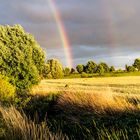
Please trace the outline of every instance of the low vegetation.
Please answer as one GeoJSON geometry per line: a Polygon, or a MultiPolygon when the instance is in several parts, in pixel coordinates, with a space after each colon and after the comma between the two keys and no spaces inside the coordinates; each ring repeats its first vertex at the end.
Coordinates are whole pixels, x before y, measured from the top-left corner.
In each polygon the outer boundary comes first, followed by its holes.
{"type": "MultiPolygon", "coordinates": [[[[45,135],[50,135],[52,140],[55,136],[56,139],[95,139],[99,140],[106,139],[118,140],[133,139],[135,140],[140,138],[140,88],[140,77],[136,76],[137,77],[116,77],[94,78],[76,79],[45,80],[41,82],[38,86],[34,86],[31,93],[27,98],[29,98],[28,102],[26,102],[26,105],[21,108],[15,107],[19,110],[18,112],[22,119],[28,120],[26,125],[32,123],[35,128],[29,127],[29,129],[33,129],[33,132],[35,136],[49,137],[45,135]],[[39,129],[39,134],[35,131],[39,129]],[[45,125],[42,130],[42,124],[45,125]],[[45,129],[48,129],[47,133],[45,129]]],[[[13,128],[11,133],[5,124],[4,124],[3,128],[6,128],[1,132],[7,132],[11,135],[15,130],[13,128]]],[[[7,111],[12,110],[11,112],[17,112],[13,106],[8,109],[4,108],[3,110],[7,111]]],[[[31,140],[32,133],[27,133],[26,129],[22,129],[25,131],[23,134],[28,136],[31,140]]],[[[17,130],[20,135],[21,138],[21,130],[17,130]]],[[[7,121],[8,126],[10,126],[9,123],[11,123],[7,121]]],[[[12,117],[12,114],[7,116],[12,117]]],[[[16,131],[13,133],[17,135],[16,131]]],[[[18,124],[22,125],[18,121],[18,124]]],[[[7,133],[4,134],[7,135],[7,133]]]]}

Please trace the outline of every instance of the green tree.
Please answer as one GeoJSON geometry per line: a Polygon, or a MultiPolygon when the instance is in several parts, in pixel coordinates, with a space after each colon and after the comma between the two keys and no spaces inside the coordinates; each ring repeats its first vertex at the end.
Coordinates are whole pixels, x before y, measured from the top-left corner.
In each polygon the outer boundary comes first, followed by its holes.
{"type": "Polygon", "coordinates": [[[64,75],[68,76],[69,74],[70,76],[70,68],[66,67],[67,68],[64,68],[63,72],[64,70],[64,75]]]}
{"type": "Polygon", "coordinates": [[[128,70],[128,65],[126,63],[125,68],[126,73],[128,70]]]}
{"type": "Polygon", "coordinates": [[[30,88],[33,84],[35,84],[39,82],[39,74],[41,74],[45,59],[44,53],[37,42],[35,41],[34,37],[30,34],[24,31],[24,29],[19,25],[15,25],[13,26],[0,26],[0,73],[8,77],[10,77],[10,83],[11,83],[16,86],[18,90],[26,89],[30,88]]]}
{"type": "Polygon", "coordinates": [[[43,67],[42,74],[43,78],[47,78],[50,71],[50,65],[48,64],[44,64],[44,69],[43,67]]]}
{"type": "Polygon", "coordinates": [[[115,70],[114,66],[111,66],[110,68],[110,72],[114,72],[115,70]]]}
{"type": "Polygon", "coordinates": [[[136,70],[134,66],[128,66],[127,68],[127,72],[135,72],[136,70]]]}
{"type": "Polygon", "coordinates": [[[140,58],[136,58],[138,59],[135,59],[133,66],[139,71],[140,71],[140,58]]]}
{"type": "Polygon", "coordinates": [[[84,66],[81,64],[79,64],[76,66],[77,72],[81,74],[84,70],[84,66]]]}
{"type": "Polygon", "coordinates": [[[47,65],[49,66],[47,70],[48,72],[47,71],[47,76],[45,77],[50,78],[56,79],[61,78],[64,76],[62,65],[57,59],[51,59],[47,61],[47,65]]]}
{"type": "Polygon", "coordinates": [[[88,61],[88,62],[85,68],[86,73],[91,73],[89,74],[95,73],[97,68],[97,64],[93,61],[88,61]]]}
{"type": "Polygon", "coordinates": [[[97,71],[96,72],[100,75],[102,75],[105,71],[105,70],[102,65],[98,65],[97,67],[97,71]]]}
{"type": "Polygon", "coordinates": [[[98,65],[102,65],[103,68],[105,73],[107,73],[111,70],[110,69],[109,67],[106,63],[102,62],[98,65]]]}
{"type": "Polygon", "coordinates": [[[71,74],[75,73],[75,69],[73,68],[71,68],[71,73],[70,71],[71,74]]]}

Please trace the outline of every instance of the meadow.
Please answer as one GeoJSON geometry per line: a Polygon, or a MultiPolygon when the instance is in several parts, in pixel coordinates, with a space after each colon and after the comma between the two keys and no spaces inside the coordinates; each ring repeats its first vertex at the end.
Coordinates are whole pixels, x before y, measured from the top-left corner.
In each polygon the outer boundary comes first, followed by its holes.
{"type": "Polygon", "coordinates": [[[94,93],[95,91],[99,92],[98,91],[105,93],[103,92],[107,91],[110,93],[115,92],[112,94],[122,95],[122,96],[126,95],[133,96],[131,95],[138,96],[140,95],[140,76],[127,76],[125,77],[104,77],[90,78],[86,78],[68,79],[54,79],[42,80],[39,85],[33,87],[32,89],[32,93],[33,95],[37,94],[42,95],[46,95],[51,92],[55,93],[64,92],[77,92],[90,93],[94,93]]]}
{"type": "Polygon", "coordinates": [[[0,138],[5,139],[13,139],[28,140],[28,139],[35,140],[42,140],[53,139],[60,140],[62,139],[91,140],[95,139],[100,140],[121,140],[130,139],[135,140],[140,139],[140,76],[129,76],[125,77],[104,77],[88,78],[66,79],[52,79],[42,80],[39,85],[34,86],[30,92],[30,94],[23,103],[22,109],[17,108],[17,109],[13,106],[7,108],[1,106],[0,109],[1,114],[0,124],[0,138]],[[6,128],[1,130],[1,127],[6,128]],[[1,122],[5,122],[3,125],[1,122]]]}

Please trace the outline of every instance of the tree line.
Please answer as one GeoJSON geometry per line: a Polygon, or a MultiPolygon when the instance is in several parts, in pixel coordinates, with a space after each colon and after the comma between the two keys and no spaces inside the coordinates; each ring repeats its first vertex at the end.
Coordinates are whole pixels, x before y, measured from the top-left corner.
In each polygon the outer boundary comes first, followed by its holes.
{"type": "Polygon", "coordinates": [[[78,64],[76,67],[77,72],[80,73],[84,72],[88,74],[99,73],[97,74],[102,75],[104,73],[120,72],[131,72],[140,71],[140,59],[138,58],[136,59],[135,59],[133,64],[130,66],[126,65],[125,68],[125,70],[119,69],[120,70],[115,70],[115,68],[116,67],[112,66],[111,67],[104,62],[102,62],[98,64],[97,64],[93,61],[88,61],[86,65],[78,64]]]}

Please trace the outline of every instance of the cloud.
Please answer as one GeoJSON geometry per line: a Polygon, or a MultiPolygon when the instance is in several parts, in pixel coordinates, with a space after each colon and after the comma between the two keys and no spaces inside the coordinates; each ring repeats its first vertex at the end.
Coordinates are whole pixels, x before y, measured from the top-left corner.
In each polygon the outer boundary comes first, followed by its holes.
{"type": "MultiPolygon", "coordinates": [[[[139,17],[140,9],[140,1],[136,0],[86,0],[55,0],[57,6],[62,16],[63,21],[70,41],[73,52],[74,63],[79,63],[86,62],[89,58],[94,58],[98,61],[102,59],[112,64],[118,63],[120,60],[120,66],[128,61],[127,56],[131,56],[129,57],[132,58],[140,56],[140,38],[139,40],[140,32],[140,27],[139,29],[140,21],[139,17]],[[121,61],[120,56],[123,60],[121,61]]],[[[41,46],[47,50],[49,58],[54,57],[59,57],[63,62],[64,54],[59,33],[54,19],[53,14],[48,4],[47,0],[12,0],[8,0],[1,2],[0,11],[1,24],[10,24],[10,25],[18,23],[22,25],[27,31],[33,34],[41,46]]]]}

